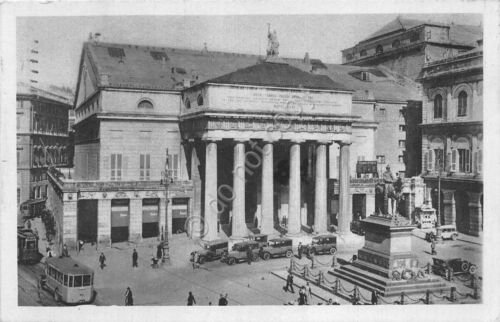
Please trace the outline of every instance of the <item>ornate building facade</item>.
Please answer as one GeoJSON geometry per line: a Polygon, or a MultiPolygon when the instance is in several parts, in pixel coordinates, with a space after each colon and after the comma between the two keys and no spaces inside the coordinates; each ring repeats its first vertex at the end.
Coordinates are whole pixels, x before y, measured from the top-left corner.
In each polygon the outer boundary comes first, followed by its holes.
{"type": "Polygon", "coordinates": [[[483,220],[483,169],[482,165],[483,141],[483,61],[482,40],[479,40],[477,49],[446,59],[429,63],[424,66],[420,80],[424,91],[422,131],[422,150],[423,162],[422,166],[425,182],[432,187],[434,208],[441,210],[441,223],[446,224],[455,224],[460,232],[478,236],[482,232],[483,220]],[[438,199],[438,180],[440,180],[441,195],[438,199]],[[441,206],[436,202],[441,199],[441,206]]]}

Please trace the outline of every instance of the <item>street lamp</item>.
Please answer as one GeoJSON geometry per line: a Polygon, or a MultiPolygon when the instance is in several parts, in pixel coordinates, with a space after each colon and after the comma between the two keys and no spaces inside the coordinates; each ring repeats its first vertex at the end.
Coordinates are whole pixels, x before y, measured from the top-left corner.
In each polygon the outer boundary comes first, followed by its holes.
{"type": "Polygon", "coordinates": [[[438,197],[437,209],[436,224],[436,238],[437,240],[441,240],[441,229],[440,231],[441,222],[440,224],[441,218],[441,211],[440,213],[441,207],[441,173],[443,166],[443,162],[441,155],[439,155],[438,158],[438,177],[437,175],[438,181],[438,193],[437,191],[438,197]]]}
{"type": "Polygon", "coordinates": [[[168,230],[168,218],[167,214],[168,210],[168,188],[170,181],[169,170],[168,151],[167,147],[166,152],[165,170],[161,172],[161,178],[160,185],[165,185],[165,214],[167,218],[165,220],[165,227],[161,226],[161,241],[160,245],[162,246],[163,252],[163,256],[162,261],[164,264],[166,260],[170,261],[169,251],[168,230]]]}

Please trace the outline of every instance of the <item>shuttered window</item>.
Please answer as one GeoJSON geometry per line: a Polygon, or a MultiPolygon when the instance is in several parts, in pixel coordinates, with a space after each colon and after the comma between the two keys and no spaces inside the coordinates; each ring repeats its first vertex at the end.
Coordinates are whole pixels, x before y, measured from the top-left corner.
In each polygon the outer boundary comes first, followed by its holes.
{"type": "Polygon", "coordinates": [[[456,172],[457,170],[457,150],[455,149],[452,150],[451,166],[451,170],[452,172],[456,172]]]}
{"type": "Polygon", "coordinates": [[[148,154],[141,154],[140,157],[140,180],[150,180],[150,155],[148,154]]]}
{"type": "Polygon", "coordinates": [[[113,181],[117,181],[121,180],[122,176],[122,155],[120,154],[111,154],[111,180],[113,181]]]}

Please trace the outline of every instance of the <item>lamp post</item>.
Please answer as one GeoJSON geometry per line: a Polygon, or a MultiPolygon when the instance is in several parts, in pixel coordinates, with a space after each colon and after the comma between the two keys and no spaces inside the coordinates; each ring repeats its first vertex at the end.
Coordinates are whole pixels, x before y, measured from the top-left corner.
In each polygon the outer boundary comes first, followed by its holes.
{"type": "Polygon", "coordinates": [[[166,153],[165,170],[161,172],[161,178],[160,185],[165,185],[165,217],[166,215],[165,223],[165,227],[161,227],[161,244],[163,251],[163,256],[162,261],[164,264],[166,260],[170,261],[169,251],[168,230],[168,218],[167,214],[168,210],[168,187],[170,182],[169,175],[168,149],[166,149],[166,153]]]}

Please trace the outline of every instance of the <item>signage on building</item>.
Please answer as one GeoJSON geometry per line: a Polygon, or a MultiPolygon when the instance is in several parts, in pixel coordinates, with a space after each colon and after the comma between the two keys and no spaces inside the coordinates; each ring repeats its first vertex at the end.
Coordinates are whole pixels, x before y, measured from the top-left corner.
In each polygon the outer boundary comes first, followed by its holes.
{"type": "Polygon", "coordinates": [[[378,173],[377,166],[377,161],[358,161],[356,165],[356,171],[358,174],[373,173],[375,174],[378,173]]]}

